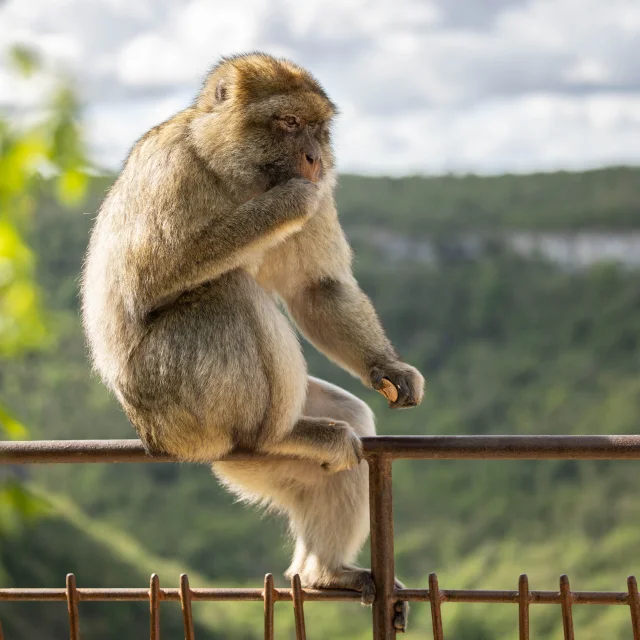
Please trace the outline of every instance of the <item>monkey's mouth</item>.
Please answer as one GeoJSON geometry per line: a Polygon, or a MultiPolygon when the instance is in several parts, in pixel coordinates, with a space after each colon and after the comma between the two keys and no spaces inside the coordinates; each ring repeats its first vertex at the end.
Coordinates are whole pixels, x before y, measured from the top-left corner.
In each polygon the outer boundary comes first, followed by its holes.
{"type": "Polygon", "coordinates": [[[292,166],[291,162],[279,161],[264,164],[259,167],[259,172],[264,176],[265,190],[269,190],[276,186],[281,185],[292,179],[301,177],[317,183],[324,178],[325,173],[322,161],[318,159],[310,161],[304,156],[302,161],[297,164],[292,166]]]}

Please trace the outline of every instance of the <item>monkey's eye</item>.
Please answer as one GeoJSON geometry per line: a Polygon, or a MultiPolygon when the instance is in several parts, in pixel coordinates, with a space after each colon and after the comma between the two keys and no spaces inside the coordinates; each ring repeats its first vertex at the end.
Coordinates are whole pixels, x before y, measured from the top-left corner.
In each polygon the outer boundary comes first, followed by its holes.
{"type": "Polygon", "coordinates": [[[300,123],[298,118],[294,116],[288,115],[290,116],[285,116],[281,118],[281,121],[286,128],[292,130],[296,129],[300,123]]]}

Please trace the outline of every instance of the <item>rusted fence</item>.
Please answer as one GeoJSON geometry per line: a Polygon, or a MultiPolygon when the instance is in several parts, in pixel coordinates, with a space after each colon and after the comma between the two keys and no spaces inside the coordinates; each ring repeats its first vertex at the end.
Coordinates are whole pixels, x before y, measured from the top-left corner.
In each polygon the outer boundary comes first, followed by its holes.
{"type": "MultiPolygon", "coordinates": [[[[440,589],[436,574],[429,575],[429,589],[397,589],[394,580],[394,555],[392,481],[392,461],[401,459],[640,459],[640,436],[381,436],[363,439],[370,477],[371,543],[371,564],[376,591],[373,607],[373,640],[392,640],[397,636],[393,623],[396,602],[404,600],[430,602],[434,640],[445,640],[440,607],[445,603],[509,603],[518,605],[519,640],[529,640],[529,606],[536,604],[559,604],[565,640],[574,640],[572,606],[591,604],[629,606],[630,624],[634,640],[640,640],[640,597],[635,576],[628,577],[626,592],[595,592],[571,591],[568,576],[561,576],[558,591],[530,591],[527,575],[520,576],[517,589],[501,591],[440,589]]],[[[74,575],[68,574],[65,589],[0,589],[0,601],[59,601],[67,603],[71,640],[80,639],[79,603],[86,601],[148,601],[150,608],[150,639],[160,639],[160,602],[179,601],[182,605],[185,640],[195,640],[192,613],[192,601],[264,601],[264,640],[274,640],[274,606],[277,601],[292,601],[297,640],[305,640],[304,603],[310,601],[359,601],[359,594],[353,591],[301,589],[299,576],[293,576],[291,589],[276,589],[270,573],[265,578],[264,587],[252,589],[192,588],[186,575],[180,576],[180,589],[162,588],[156,575],[151,576],[149,589],[94,589],[77,587],[74,575]]],[[[85,440],[65,441],[0,442],[0,464],[170,462],[168,457],[148,457],[137,440],[85,440]]],[[[0,625],[0,640],[4,637],[0,625]]]]}

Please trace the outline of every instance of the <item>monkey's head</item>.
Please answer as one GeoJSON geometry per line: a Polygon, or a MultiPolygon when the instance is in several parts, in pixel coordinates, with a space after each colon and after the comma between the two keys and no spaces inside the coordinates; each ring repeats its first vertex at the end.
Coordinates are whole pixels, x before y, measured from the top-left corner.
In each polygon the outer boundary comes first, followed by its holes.
{"type": "Polygon", "coordinates": [[[257,53],[224,58],[209,74],[194,104],[190,135],[197,152],[226,183],[232,185],[238,196],[244,191],[261,192],[295,177],[304,177],[315,182],[333,182],[334,161],[330,141],[330,127],[336,108],[317,81],[307,71],[288,61],[257,53]]]}

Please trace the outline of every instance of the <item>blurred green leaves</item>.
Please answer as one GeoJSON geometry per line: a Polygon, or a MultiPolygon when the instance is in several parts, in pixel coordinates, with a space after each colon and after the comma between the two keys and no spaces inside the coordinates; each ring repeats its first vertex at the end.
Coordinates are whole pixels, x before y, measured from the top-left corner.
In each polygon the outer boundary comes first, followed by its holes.
{"type": "Polygon", "coordinates": [[[19,529],[23,521],[35,518],[46,513],[49,507],[47,501],[24,487],[15,479],[10,478],[0,486],[0,532],[13,532],[19,529]]]}
{"type": "Polygon", "coordinates": [[[0,424],[4,430],[4,433],[11,439],[17,440],[25,438],[27,435],[27,430],[25,426],[11,415],[7,410],[0,406],[0,424]]]}
{"type": "Polygon", "coordinates": [[[18,44],[13,47],[9,53],[9,58],[17,72],[26,77],[32,76],[36,71],[40,69],[41,63],[39,55],[32,48],[18,44]]]}
{"type": "MultiPolygon", "coordinates": [[[[54,198],[66,205],[76,204],[84,198],[87,187],[87,159],[79,121],[80,107],[73,91],[66,80],[61,79],[52,97],[42,105],[42,114],[32,123],[25,125],[0,116],[0,358],[6,358],[41,346],[48,337],[39,293],[34,276],[34,258],[25,240],[25,234],[46,184],[53,183],[54,198]],[[43,173],[54,176],[54,180],[45,183],[42,178],[43,173]]],[[[42,74],[40,61],[37,54],[24,46],[16,46],[9,54],[16,70],[31,81],[37,81],[36,74],[42,74]]]]}
{"type": "MultiPolygon", "coordinates": [[[[40,291],[35,280],[35,260],[26,240],[31,221],[37,211],[39,202],[47,190],[52,190],[54,198],[63,205],[74,205],[83,200],[87,187],[87,159],[79,121],[80,106],[68,81],[58,77],[54,93],[24,122],[0,113],[0,361],[2,374],[8,370],[7,361],[19,355],[42,347],[49,337],[40,291]],[[45,175],[54,179],[44,181],[45,175]]],[[[0,488],[0,531],[16,515],[32,515],[38,511],[36,501],[13,480],[5,480],[0,488]]],[[[16,46],[8,54],[15,72],[29,82],[39,82],[39,76],[45,79],[40,58],[36,52],[25,46],[16,46]]],[[[28,437],[27,429],[10,411],[0,399],[0,436],[16,439],[28,437]]]]}

